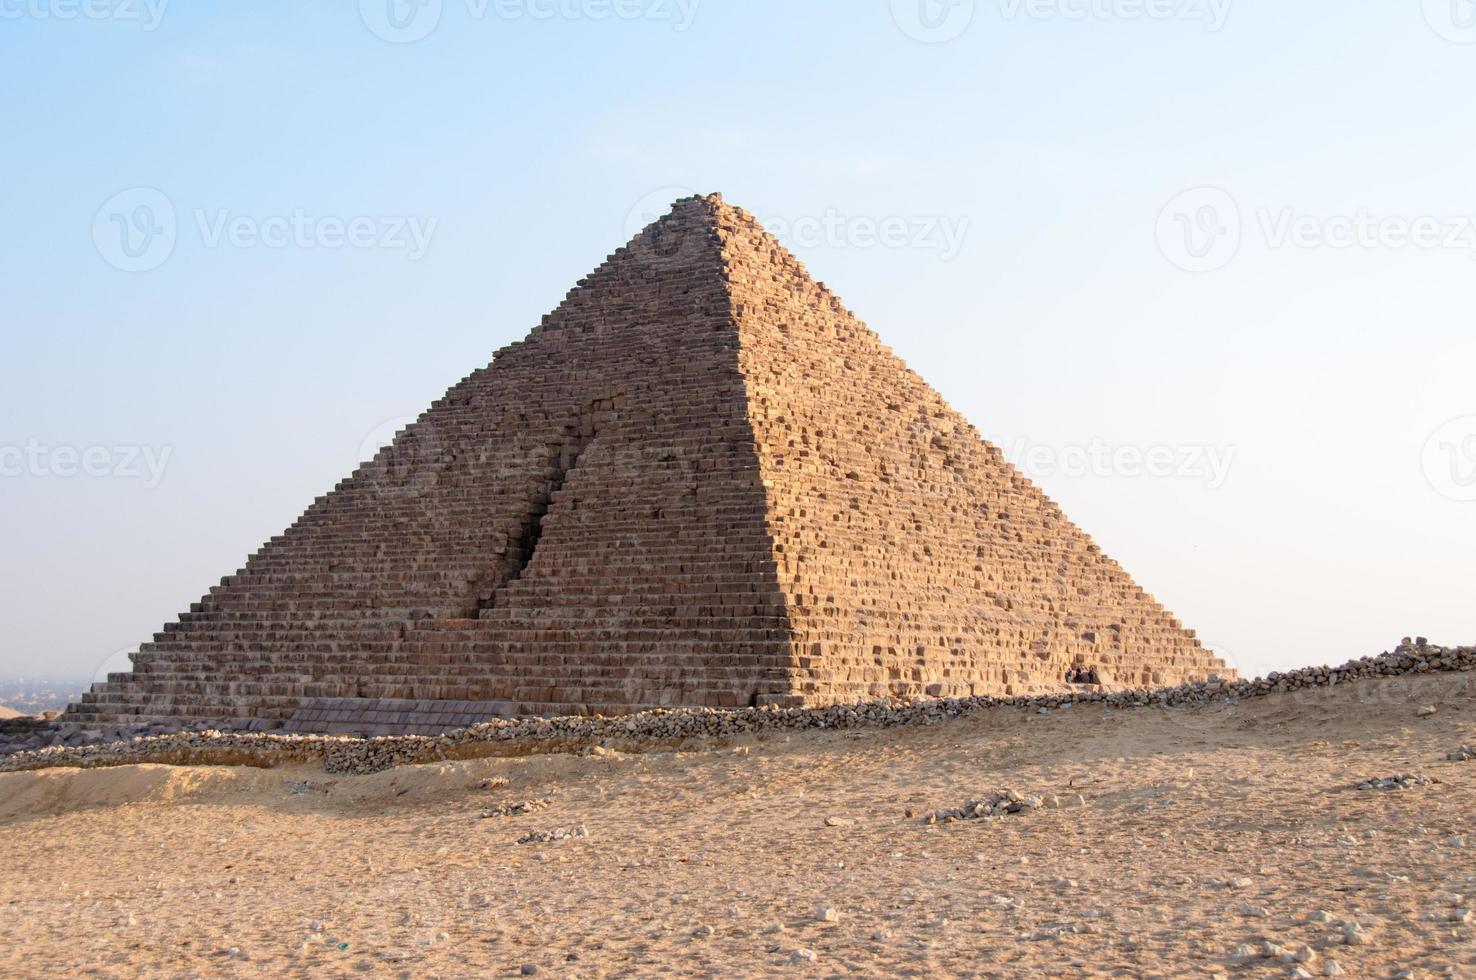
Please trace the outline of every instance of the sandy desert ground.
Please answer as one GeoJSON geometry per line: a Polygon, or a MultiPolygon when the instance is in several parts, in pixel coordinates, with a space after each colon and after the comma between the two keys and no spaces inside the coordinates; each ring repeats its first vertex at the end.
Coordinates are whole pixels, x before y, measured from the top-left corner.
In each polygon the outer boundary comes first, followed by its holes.
{"type": "Polygon", "coordinates": [[[686,746],[680,751],[533,756],[403,768],[365,777],[333,777],[315,769],[127,767],[0,774],[0,974],[30,976],[438,977],[788,974],[1126,976],[1476,976],[1475,764],[1445,757],[1476,738],[1476,673],[1390,678],[1201,708],[1115,710],[1083,705],[1039,715],[1010,707],[923,728],[785,734],[686,746]],[[995,819],[928,825],[923,816],[1004,788],[1060,799],[1062,805],[995,819]],[[1421,773],[1432,782],[1394,791],[1351,788],[1364,778],[1421,773]],[[520,845],[524,835],[581,826],[589,836],[520,845]],[[490,815],[529,801],[548,801],[530,812],[490,815]],[[1263,956],[1268,940],[1294,962],[1263,956]]]}

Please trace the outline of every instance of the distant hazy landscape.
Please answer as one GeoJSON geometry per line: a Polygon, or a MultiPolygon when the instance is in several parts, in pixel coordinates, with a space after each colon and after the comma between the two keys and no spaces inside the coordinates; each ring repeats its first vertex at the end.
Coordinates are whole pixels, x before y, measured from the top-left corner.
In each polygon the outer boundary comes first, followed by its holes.
{"type": "Polygon", "coordinates": [[[91,682],[84,678],[47,678],[3,677],[0,681],[0,706],[7,707],[23,714],[36,714],[47,711],[60,711],[89,687],[91,682]]]}

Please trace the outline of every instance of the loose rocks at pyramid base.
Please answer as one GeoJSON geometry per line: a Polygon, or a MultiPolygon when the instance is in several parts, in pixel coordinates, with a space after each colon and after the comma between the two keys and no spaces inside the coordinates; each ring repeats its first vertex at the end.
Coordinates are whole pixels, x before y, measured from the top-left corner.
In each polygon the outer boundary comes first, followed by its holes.
{"type": "Polygon", "coordinates": [[[1329,687],[1369,679],[1476,670],[1476,647],[1441,647],[1420,639],[1402,641],[1394,650],[1331,667],[1310,667],[1254,679],[1208,680],[1165,688],[1082,692],[1003,698],[884,700],[813,708],[679,709],[650,711],[619,717],[584,716],[505,719],[433,736],[387,736],[371,738],[209,730],[135,736],[130,739],[28,749],[0,758],[0,771],[61,767],[113,766],[141,763],[275,765],[319,761],[330,773],[367,774],[396,766],[491,755],[554,751],[577,751],[608,743],[638,748],[700,738],[720,738],[793,730],[831,730],[935,723],[984,710],[1051,710],[1079,704],[1095,704],[1122,709],[1207,705],[1329,687]]]}

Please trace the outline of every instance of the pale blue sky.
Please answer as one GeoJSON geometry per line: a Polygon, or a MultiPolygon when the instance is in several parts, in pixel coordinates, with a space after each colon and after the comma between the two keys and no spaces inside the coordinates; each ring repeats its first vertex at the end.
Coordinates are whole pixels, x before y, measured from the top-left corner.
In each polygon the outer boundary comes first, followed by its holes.
{"type": "Polygon", "coordinates": [[[1190,626],[1247,672],[1375,653],[1412,631],[1445,643],[1476,642],[1469,562],[1476,540],[1476,254],[1475,18],[1469,0],[1041,0],[788,2],[748,0],[373,0],[318,3],[0,0],[0,221],[0,496],[1,674],[86,674],[150,636],[448,386],[527,331],[654,206],[682,192],[719,190],[778,229],[819,277],[1190,626]]]}

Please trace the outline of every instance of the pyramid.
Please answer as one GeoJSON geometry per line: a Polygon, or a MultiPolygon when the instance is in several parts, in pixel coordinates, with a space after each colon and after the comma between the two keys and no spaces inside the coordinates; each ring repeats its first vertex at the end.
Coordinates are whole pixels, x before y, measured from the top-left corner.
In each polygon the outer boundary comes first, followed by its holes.
{"type": "Polygon", "coordinates": [[[685,198],[585,278],[536,329],[454,386],[401,434],[136,653],[132,672],[111,675],[66,712],[80,725],[219,718],[316,730],[434,730],[503,713],[619,713],[651,707],[827,704],[877,697],[1031,693],[1093,682],[1107,687],[1170,684],[1228,670],[895,355],[747,213],[716,196],[685,198]]]}

